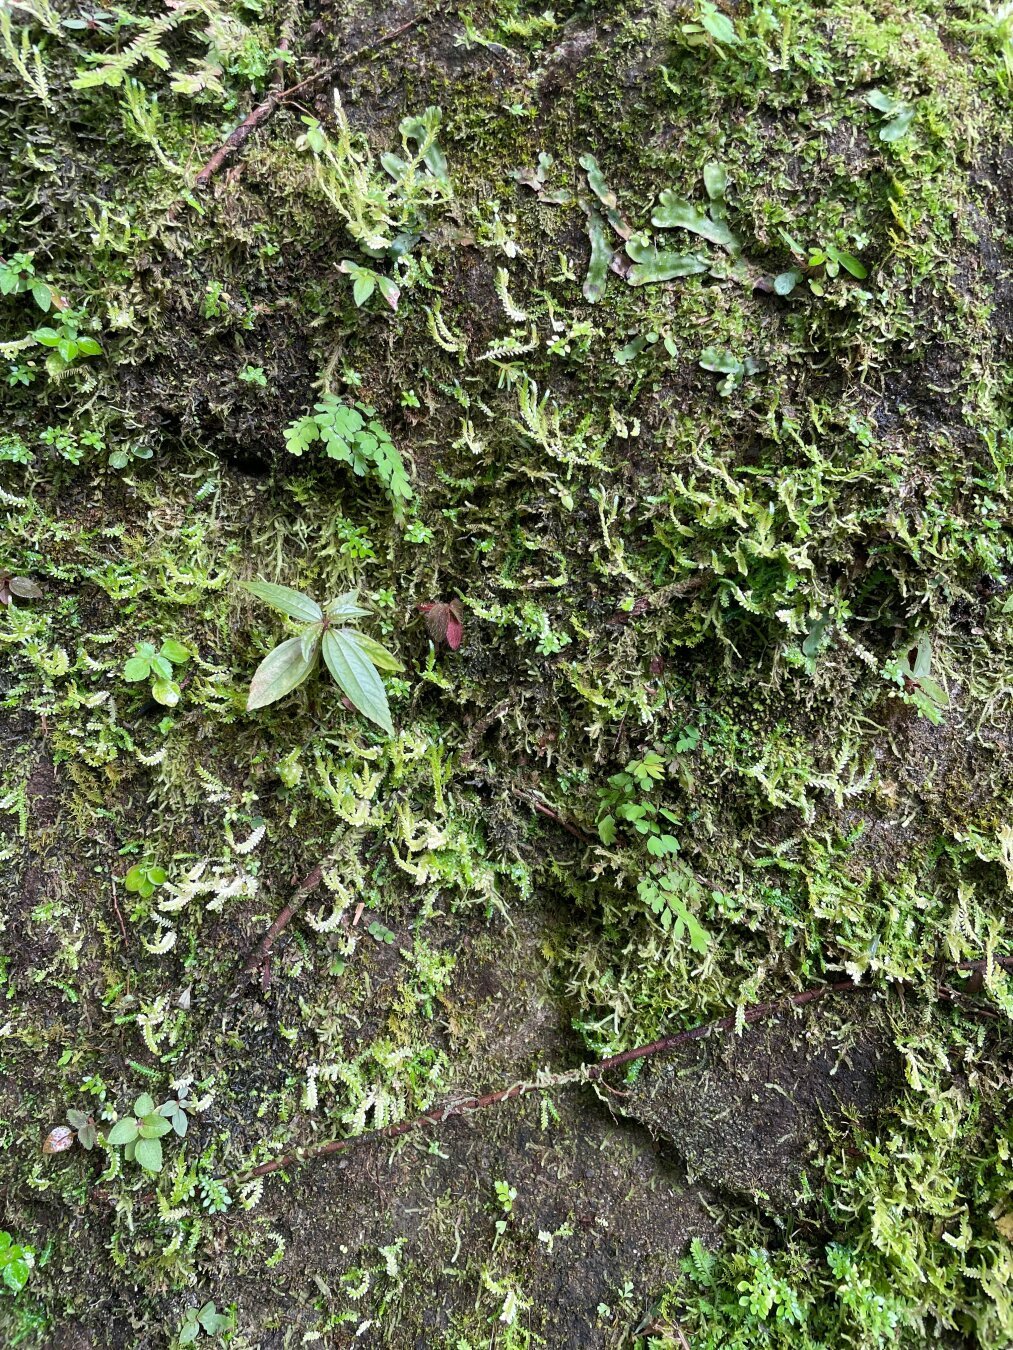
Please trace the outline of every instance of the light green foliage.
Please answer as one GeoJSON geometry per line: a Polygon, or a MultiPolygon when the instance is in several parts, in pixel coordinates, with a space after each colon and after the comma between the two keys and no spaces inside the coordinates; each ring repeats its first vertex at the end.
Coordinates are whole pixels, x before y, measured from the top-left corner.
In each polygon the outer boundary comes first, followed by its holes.
{"type": "Polygon", "coordinates": [[[3,1292],[14,1295],[19,1294],[30,1278],[35,1261],[35,1252],[32,1247],[15,1242],[10,1233],[0,1230],[0,1288],[3,1292]]]}
{"type": "Polygon", "coordinates": [[[708,934],[693,912],[703,898],[703,890],[688,868],[676,860],[680,847],[675,831],[680,822],[677,814],[653,801],[650,795],[665,779],[665,762],[657,753],[649,752],[640,760],[630,761],[623,772],[610,776],[608,790],[601,795],[598,816],[599,836],[606,845],[625,844],[619,833],[624,825],[633,830],[636,848],[641,841],[649,858],[639,861],[644,872],[637,881],[637,893],[650,912],[659,918],[663,931],[670,931],[677,942],[686,937],[694,951],[705,952],[709,944],[708,934]]]}
{"type": "Polygon", "coordinates": [[[286,448],[294,455],[302,455],[311,446],[319,441],[328,457],[349,465],[357,476],[375,475],[383,485],[395,506],[400,508],[413,497],[413,491],[401,456],[383,425],[374,417],[374,410],[361,403],[346,404],[329,394],[315,405],[315,413],[296,420],[285,431],[286,448]]]}
{"type": "Polygon", "coordinates": [[[123,678],[132,684],[151,679],[151,698],[166,707],[175,707],[181,696],[180,684],[175,677],[175,668],[188,662],[191,657],[190,651],[175,639],[170,638],[163,641],[159,649],[147,641],[136,644],[134,656],[128,659],[123,668],[123,678]]]}
{"type": "Polygon", "coordinates": [[[345,592],[321,607],[309,597],[286,587],[264,582],[250,582],[244,586],[252,594],[301,624],[300,635],[283,642],[266,657],[254,675],[247,702],[248,711],[265,707],[293,691],[313,673],[321,655],[334,680],[356,709],[393,736],[393,730],[386,693],[377,670],[396,672],[404,669],[393,654],[373,639],[353,628],[332,626],[371,613],[358,603],[357,591],[345,592]]]}
{"type": "Polygon", "coordinates": [[[202,1333],[210,1337],[219,1337],[233,1328],[233,1317],[231,1313],[219,1313],[215,1301],[207,1301],[199,1308],[188,1308],[184,1316],[177,1338],[178,1345],[183,1346],[193,1344],[202,1333]]]}
{"type": "Polygon", "coordinates": [[[133,1104],[132,1113],[117,1120],[109,1130],[106,1141],[110,1148],[122,1147],[126,1161],[134,1162],[145,1171],[154,1174],[160,1172],[164,1163],[162,1138],[175,1128],[177,1134],[186,1134],[186,1117],[176,1102],[167,1102],[156,1108],[154,1100],[148,1093],[139,1096],[133,1104]],[[176,1124],[182,1119],[182,1131],[176,1124]]]}
{"type": "Polygon", "coordinates": [[[124,879],[124,885],[128,892],[137,894],[143,899],[149,899],[157,888],[165,884],[168,875],[164,868],[148,860],[131,866],[124,879]]]}
{"type": "Polygon", "coordinates": [[[412,238],[433,208],[449,200],[452,195],[446,160],[437,143],[442,114],[437,106],[428,107],[421,116],[404,118],[400,125],[403,155],[387,152],[379,162],[387,177],[382,177],[367,141],[353,134],[339,96],[335,91],[335,132],[331,136],[317,119],[303,118],[306,129],[299,143],[313,154],[319,187],[343,219],[350,238],[370,256],[401,257],[415,242],[412,238]]]}
{"type": "MultiPolygon", "coordinates": [[[[536,5],[500,0],[383,38],[403,20],[354,0],[314,26],[265,3],[57,13],[38,0],[12,8],[2,85],[3,510],[0,783],[0,1180],[6,1229],[54,1259],[0,1307],[0,1342],[166,1340],[191,1304],[237,1302],[237,1337],[465,1347],[605,1343],[782,1350],[1009,1343],[1008,978],[995,963],[969,978],[945,966],[1009,953],[1011,738],[1010,402],[1005,207],[1010,194],[1008,7],[867,4],[536,5]],[[702,1183],[672,1172],[644,1190],[654,1160],[575,1092],[491,1109],[456,1130],[435,1124],[404,1150],[359,1150],[245,1183],[215,1178],[549,1069],[561,1018],[594,1059],[848,973],[861,992],[812,1004],[777,1028],[803,1043],[880,1009],[884,1107],[841,1137],[816,1113],[799,1204],[772,1218],[766,1200],[728,1200],[704,1218],[702,1183]],[[122,670],[136,640],[185,639],[185,700],[142,713],[160,650],[132,689],[122,670]],[[164,1159],[104,1147],[126,1079],[148,1085],[164,1159]],[[199,193],[184,185],[276,83],[323,77],[285,99],[199,193]],[[323,873],[253,980],[240,979],[243,963],[315,864],[323,873]],[[584,1193],[597,1214],[629,1216],[631,1240],[611,1262],[583,1221],[584,1193]],[[379,695],[378,736],[310,671],[322,656],[359,706],[379,695]],[[246,715],[244,682],[277,643],[268,693],[299,692],[246,715]],[[714,1250],[664,1292],[691,1215],[714,1250]],[[301,591],[261,591],[285,620],[253,608],[241,580],[299,575],[301,591]],[[566,1183],[575,1139],[592,1173],[575,1210],[566,1183]],[[201,1129],[164,1079],[194,1072],[201,1129]],[[360,1183],[380,1159],[395,1218],[360,1183]],[[574,1233],[536,1229],[562,1203],[574,1233]],[[453,643],[433,621],[457,608],[453,643]]],[[[742,1138],[736,1111],[699,1122],[715,1145],[742,1138]]],[[[705,1070],[719,1088],[732,1071],[712,1040],[705,1070]]],[[[842,1081],[864,1060],[861,1032],[836,1070],[842,1081]]],[[[758,1032],[744,1027],[733,1054],[751,1057],[758,1032]]]]}
{"type": "Polygon", "coordinates": [[[914,120],[916,110],[914,106],[892,96],[881,90],[872,90],[866,96],[866,102],[874,109],[882,114],[885,120],[879,129],[878,135],[881,141],[892,143],[902,140],[908,133],[914,120]]]}

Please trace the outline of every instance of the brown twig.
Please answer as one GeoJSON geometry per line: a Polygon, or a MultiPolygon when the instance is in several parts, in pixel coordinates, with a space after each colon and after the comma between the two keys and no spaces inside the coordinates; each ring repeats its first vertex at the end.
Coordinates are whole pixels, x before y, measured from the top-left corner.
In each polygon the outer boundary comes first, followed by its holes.
{"type": "Polygon", "coordinates": [[[433,16],[416,17],[347,56],[340,62],[324,69],[288,88],[273,90],[263,102],[251,111],[200,169],[194,181],[194,188],[204,188],[242,148],[253,132],[270,118],[278,107],[303,90],[332,76],[344,67],[353,64],[362,57],[390,43],[406,32],[433,16]]]}
{"type": "Polygon", "coordinates": [[[112,898],[112,902],[121,933],[124,946],[128,946],[128,940],[124,920],[118,902],[116,890],[116,878],[110,871],[110,881],[112,898]]]}
{"type": "Polygon", "coordinates": [[[850,978],[818,986],[783,999],[771,1001],[671,1035],[589,1065],[558,1074],[541,1076],[532,1081],[516,1083],[488,1094],[451,1101],[413,1118],[348,1138],[336,1139],[298,1149],[250,1169],[218,1178],[222,1182],[241,1183],[373,1142],[396,1139],[427,1125],[439,1125],[452,1118],[469,1114],[531,1093],[600,1079],[606,1073],[639,1060],[669,1051],[715,1032],[733,1029],[739,1020],[750,1024],[792,1007],[800,1007],[832,993],[851,992],[858,988],[850,978]]]}
{"type": "Polygon", "coordinates": [[[302,881],[285,907],[281,910],[260,942],[245,964],[240,977],[240,983],[264,969],[274,944],[295,915],[305,900],[323,881],[323,866],[319,863],[302,881]]]}
{"type": "Polygon", "coordinates": [[[576,825],[562,816],[546,803],[518,788],[510,788],[511,794],[531,807],[535,811],[551,820],[583,843],[588,844],[595,844],[600,841],[589,835],[576,825]]]}

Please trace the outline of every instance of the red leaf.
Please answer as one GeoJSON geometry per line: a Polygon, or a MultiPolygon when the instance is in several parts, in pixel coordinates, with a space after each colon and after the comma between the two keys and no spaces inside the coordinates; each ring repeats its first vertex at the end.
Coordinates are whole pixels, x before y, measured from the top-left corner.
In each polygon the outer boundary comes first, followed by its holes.
{"type": "Polygon", "coordinates": [[[464,611],[460,600],[456,599],[448,603],[438,602],[419,605],[419,610],[423,613],[427,630],[435,645],[445,642],[452,650],[459,650],[463,637],[463,623],[464,611]]]}
{"type": "Polygon", "coordinates": [[[72,1147],[75,1139],[75,1132],[66,1125],[62,1125],[54,1128],[45,1139],[42,1148],[43,1154],[49,1155],[63,1152],[72,1147]]]}

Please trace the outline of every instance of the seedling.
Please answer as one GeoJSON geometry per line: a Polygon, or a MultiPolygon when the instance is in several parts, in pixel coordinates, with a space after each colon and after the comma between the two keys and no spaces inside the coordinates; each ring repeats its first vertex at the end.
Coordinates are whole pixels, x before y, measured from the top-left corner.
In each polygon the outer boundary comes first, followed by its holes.
{"type": "Polygon", "coordinates": [[[148,447],[127,444],[116,448],[109,455],[108,464],[110,468],[117,470],[125,469],[134,460],[143,461],[150,460],[154,452],[148,447]]]}
{"type": "Polygon", "coordinates": [[[942,723],[944,711],[949,707],[949,696],[941,683],[932,677],[932,652],[930,638],[924,633],[914,645],[908,648],[902,656],[887,666],[885,673],[899,685],[920,713],[933,723],[942,723]]]}
{"type": "Polygon", "coordinates": [[[174,677],[174,667],[190,660],[190,652],[178,642],[172,639],[166,639],[158,650],[149,642],[136,643],[134,656],[127,660],[123,669],[123,676],[129,682],[138,682],[151,678],[151,698],[164,706],[172,707],[179,703],[181,692],[180,686],[174,677]]]}
{"type": "Polygon", "coordinates": [[[885,119],[879,130],[879,139],[888,143],[897,142],[907,135],[914,120],[915,110],[913,105],[897,99],[881,90],[873,90],[866,95],[867,104],[882,114],[885,119]]]}
{"type": "Polygon", "coordinates": [[[33,338],[43,346],[54,349],[58,368],[65,369],[80,357],[89,357],[101,354],[102,349],[97,339],[79,334],[82,315],[67,309],[62,312],[57,328],[50,325],[39,327],[32,334],[33,338]]]}
{"type": "Polygon", "coordinates": [[[4,1287],[15,1295],[21,1292],[29,1278],[35,1262],[35,1253],[33,1248],[14,1243],[11,1233],[0,1231],[0,1275],[4,1287]]]}
{"type": "Polygon", "coordinates": [[[232,1314],[219,1313],[213,1301],[207,1301],[200,1309],[187,1308],[177,1339],[180,1346],[192,1344],[203,1331],[209,1336],[218,1336],[232,1328],[232,1314]]]}
{"type": "Polygon", "coordinates": [[[147,861],[136,864],[130,868],[124,879],[124,885],[127,891],[138,894],[143,899],[149,899],[156,888],[164,884],[167,879],[167,873],[163,868],[153,863],[147,861]]]}
{"type": "Polygon", "coordinates": [[[782,229],[780,234],[800,264],[777,275],[773,280],[774,293],[783,296],[789,295],[802,280],[807,277],[810,291],[819,297],[825,294],[822,277],[836,278],[842,269],[858,280],[864,280],[868,275],[868,270],[862,262],[852,254],[829,243],[814,247],[807,252],[788,232],[782,229]]]}
{"type": "Polygon", "coordinates": [[[445,642],[453,651],[459,650],[463,636],[463,623],[464,611],[460,600],[456,598],[448,603],[440,602],[422,604],[418,607],[424,618],[425,626],[435,646],[445,642]]]}
{"type": "Polygon", "coordinates": [[[710,0],[701,0],[697,21],[681,25],[681,31],[687,43],[691,47],[707,45],[716,49],[720,55],[724,55],[723,46],[739,44],[740,40],[730,19],[710,0]]]}
{"type": "Polygon", "coordinates": [[[159,1172],[163,1165],[163,1154],[161,1138],[173,1128],[171,1121],[162,1113],[164,1107],[156,1110],[154,1101],[149,1094],[141,1094],[134,1103],[132,1115],[124,1116],[114,1124],[107,1138],[107,1143],[113,1147],[123,1146],[126,1159],[135,1162],[144,1170],[154,1174],[159,1172]]]}
{"type": "Polygon", "coordinates": [[[66,303],[52,287],[36,274],[33,261],[34,253],[15,253],[7,261],[0,259],[0,296],[12,296],[30,292],[36,304],[44,313],[48,313],[51,307],[64,308],[66,303]]]}
{"type": "Polygon", "coordinates": [[[353,299],[357,308],[363,306],[377,289],[392,310],[397,311],[400,294],[400,289],[394,281],[372,269],[345,258],[339,265],[339,270],[353,279],[353,299]]]}
{"type": "Polygon", "coordinates": [[[259,581],[245,584],[245,589],[300,625],[299,635],[285,641],[269,653],[253,675],[246,708],[250,711],[269,705],[293,691],[314,673],[321,654],[329,671],[354,708],[393,736],[393,730],[386,692],[377,670],[396,672],[404,668],[394,655],[379,643],[353,628],[335,625],[368,615],[370,611],[359,604],[356,590],[340,595],[321,606],[314,599],[289,587],[259,581]]]}

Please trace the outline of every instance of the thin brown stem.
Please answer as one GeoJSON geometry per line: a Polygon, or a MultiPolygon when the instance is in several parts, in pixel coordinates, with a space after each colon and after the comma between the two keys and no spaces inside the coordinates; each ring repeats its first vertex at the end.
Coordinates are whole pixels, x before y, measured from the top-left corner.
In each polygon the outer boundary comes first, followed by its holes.
{"type": "Polygon", "coordinates": [[[323,866],[319,863],[302,881],[287,904],[280,912],[245,964],[240,979],[240,983],[264,969],[274,944],[298,911],[306,899],[323,881],[323,866]]]}
{"type": "Polygon", "coordinates": [[[219,1178],[237,1184],[374,1142],[394,1140],[427,1125],[440,1125],[449,1119],[470,1114],[528,1094],[583,1082],[594,1082],[610,1071],[648,1057],[667,1052],[715,1032],[733,1029],[739,1020],[749,1025],[790,1007],[800,1007],[832,993],[852,992],[858,988],[851,979],[846,979],[812,988],[784,999],[774,1000],[626,1051],[598,1062],[558,1074],[541,1075],[532,1081],[515,1083],[484,1095],[453,1100],[415,1117],[352,1137],[332,1140],[295,1150],[245,1171],[219,1178]]]}
{"type": "Polygon", "coordinates": [[[363,57],[393,41],[432,16],[416,17],[347,56],[340,62],[324,69],[288,88],[273,90],[264,101],[251,111],[207,161],[197,174],[194,183],[195,188],[204,188],[242,148],[253,132],[270,118],[278,107],[312,85],[322,82],[363,57]]]}

